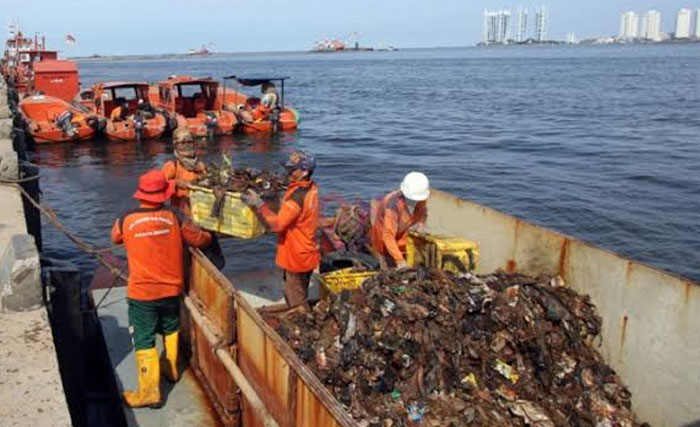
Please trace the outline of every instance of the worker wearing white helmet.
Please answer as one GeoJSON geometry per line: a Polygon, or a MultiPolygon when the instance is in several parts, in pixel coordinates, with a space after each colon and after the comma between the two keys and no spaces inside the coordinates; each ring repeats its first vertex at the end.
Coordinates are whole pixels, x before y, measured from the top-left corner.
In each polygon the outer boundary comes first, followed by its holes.
{"type": "Polygon", "coordinates": [[[401,268],[406,267],[405,251],[408,231],[415,226],[422,227],[427,219],[427,212],[426,201],[430,193],[429,181],[426,175],[420,172],[410,172],[403,180],[399,190],[392,191],[377,203],[373,204],[372,215],[372,225],[371,238],[373,250],[381,261],[385,261],[387,266],[401,268]]]}

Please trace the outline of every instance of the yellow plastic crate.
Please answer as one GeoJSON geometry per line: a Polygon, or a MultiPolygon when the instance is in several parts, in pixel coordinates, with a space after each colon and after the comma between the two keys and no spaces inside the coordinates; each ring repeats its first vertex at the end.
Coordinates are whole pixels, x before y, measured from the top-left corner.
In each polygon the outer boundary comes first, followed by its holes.
{"type": "Polygon", "coordinates": [[[374,276],[379,273],[376,271],[356,272],[352,272],[353,268],[348,268],[326,273],[321,275],[322,293],[322,299],[325,295],[325,292],[329,292],[335,294],[342,292],[344,290],[354,290],[360,288],[363,282],[368,278],[374,276]]]}
{"type": "Polygon", "coordinates": [[[421,266],[458,273],[462,270],[466,270],[471,271],[477,269],[479,258],[479,253],[478,246],[473,242],[462,238],[450,236],[443,236],[410,231],[407,239],[406,252],[407,264],[412,267],[421,266]]]}
{"type": "Polygon", "coordinates": [[[220,217],[212,217],[211,212],[215,197],[212,190],[195,186],[190,186],[190,202],[193,221],[202,228],[231,236],[247,239],[255,238],[265,233],[266,229],[255,211],[240,200],[240,193],[227,192],[220,217]]]}

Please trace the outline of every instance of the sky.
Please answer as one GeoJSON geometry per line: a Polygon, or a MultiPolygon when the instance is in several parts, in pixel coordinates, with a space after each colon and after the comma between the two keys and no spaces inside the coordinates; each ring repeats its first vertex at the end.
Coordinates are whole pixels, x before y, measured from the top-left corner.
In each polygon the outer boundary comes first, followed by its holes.
{"type": "Polygon", "coordinates": [[[47,36],[49,47],[60,50],[65,56],[131,54],[185,53],[188,49],[212,43],[215,50],[221,52],[239,52],[307,50],[319,39],[336,37],[345,40],[353,33],[357,33],[361,45],[376,46],[381,44],[402,47],[470,46],[479,42],[482,34],[482,15],[484,9],[508,8],[515,10],[521,6],[533,9],[543,4],[547,5],[550,13],[550,38],[563,40],[568,32],[574,32],[579,39],[597,36],[616,35],[619,31],[620,14],[628,10],[645,11],[653,7],[662,13],[662,31],[673,31],[675,14],[681,7],[700,8],[700,0],[544,0],[501,0],[497,1],[447,0],[297,0],[289,1],[269,0],[265,2],[230,0],[120,0],[116,1],[52,0],[32,0],[23,7],[0,8],[0,22],[4,24],[17,20],[25,34],[41,33],[47,36]],[[64,37],[69,32],[79,41],[75,46],[65,46],[64,37]]]}

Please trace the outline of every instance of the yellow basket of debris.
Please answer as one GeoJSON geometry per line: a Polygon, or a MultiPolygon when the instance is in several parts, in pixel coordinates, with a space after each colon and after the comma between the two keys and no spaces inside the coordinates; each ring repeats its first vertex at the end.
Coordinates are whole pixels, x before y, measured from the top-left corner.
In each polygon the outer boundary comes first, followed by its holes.
{"type": "Polygon", "coordinates": [[[459,273],[476,270],[479,260],[479,251],[476,243],[459,237],[439,235],[413,231],[408,234],[406,249],[407,264],[412,267],[420,266],[459,273]]]}
{"type": "Polygon", "coordinates": [[[343,269],[327,273],[321,274],[321,283],[327,292],[334,294],[342,292],[344,290],[354,290],[360,288],[365,280],[378,274],[378,271],[353,272],[353,267],[343,269]]]}
{"type": "Polygon", "coordinates": [[[212,210],[216,199],[211,189],[195,186],[190,186],[190,203],[193,222],[204,229],[239,238],[250,239],[263,235],[266,229],[256,212],[242,201],[239,193],[227,192],[223,202],[223,206],[218,216],[212,216],[212,210]]]}

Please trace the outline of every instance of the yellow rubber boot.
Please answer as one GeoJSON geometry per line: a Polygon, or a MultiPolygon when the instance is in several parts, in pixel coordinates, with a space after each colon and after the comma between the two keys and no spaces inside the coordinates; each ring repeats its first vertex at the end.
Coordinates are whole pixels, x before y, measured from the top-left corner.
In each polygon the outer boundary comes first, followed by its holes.
{"type": "Polygon", "coordinates": [[[130,390],[123,393],[124,399],[128,406],[133,407],[153,406],[158,407],[161,403],[160,388],[159,390],[160,380],[160,369],[157,348],[150,348],[152,349],[140,350],[135,352],[138,374],[138,380],[139,386],[138,390],[130,390]]]}
{"type": "Polygon", "coordinates": [[[177,363],[178,359],[179,332],[176,332],[163,336],[164,346],[164,352],[161,358],[161,369],[163,374],[166,379],[172,382],[178,381],[179,377],[178,367],[177,363]]]}

